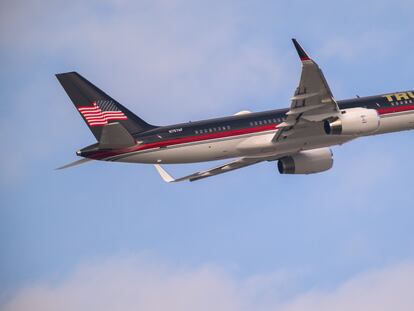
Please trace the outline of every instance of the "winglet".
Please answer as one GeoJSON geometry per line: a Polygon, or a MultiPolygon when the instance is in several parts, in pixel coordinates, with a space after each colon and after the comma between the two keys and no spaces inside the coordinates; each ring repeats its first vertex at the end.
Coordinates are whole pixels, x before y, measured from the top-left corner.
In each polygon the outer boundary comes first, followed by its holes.
{"type": "Polygon", "coordinates": [[[168,183],[174,182],[176,181],[161,165],[157,164],[154,165],[157,171],[160,175],[163,180],[168,183]]]}
{"type": "Polygon", "coordinates": [[[295,47],[300,58],[302,62],[306,61],[310,61],[311,59],[308,55],[304,50],[301,45],[297,42],[297,40],[293,38],[292,40],[295,47]]]}

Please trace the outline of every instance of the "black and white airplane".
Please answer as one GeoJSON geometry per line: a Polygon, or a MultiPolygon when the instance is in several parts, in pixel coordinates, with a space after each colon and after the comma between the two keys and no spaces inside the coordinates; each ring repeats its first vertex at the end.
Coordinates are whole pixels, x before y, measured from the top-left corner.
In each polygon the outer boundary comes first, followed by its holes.
{"type": "Polygon", "coordinates": [[[92,84],[76,72],[57,74],[57,78],[97,140],[97,143],[84,148],[76,153],[84,158],[60,168],[65,168],[91,160],[155,164],[156,169],[166,182],[193,181],[231,171],[265,161],[278,161],[278,169],[281,174],[311,174],[329,170],[333,165],[333,156],[329,147],[342,144],[359,137],[414,129],[414,91],[410,91],[338,101],[336,101],[322,72],[316,63],[312,60],[295,39],[292,40],[302,63],[302,72],[300,81],[292,100],[290,108],[253,113],[246,111],[241,111],[233,116],[167,126],[155,126],[147,123],[92,84]],[[175,179],[165,171],[161,164],[188,163],[226,159],[233,158],[233,161],[217,167],[175,179]]]}

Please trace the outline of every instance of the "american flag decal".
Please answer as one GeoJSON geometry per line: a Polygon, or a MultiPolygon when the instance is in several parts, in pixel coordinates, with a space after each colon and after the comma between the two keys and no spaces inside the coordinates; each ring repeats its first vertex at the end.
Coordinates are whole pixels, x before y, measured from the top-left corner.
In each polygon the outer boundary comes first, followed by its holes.
{"type": "Polygon", "coordinates": [[[86,106],[78,107],[79,112],[81,113],[86,120],[89,126],[103,126],[107,124],[111,120],[126,120],[128,119],[123,112],[118,109],[113,101],[109,100],[99,100],[91,104],[93,106],[86,106]]]}

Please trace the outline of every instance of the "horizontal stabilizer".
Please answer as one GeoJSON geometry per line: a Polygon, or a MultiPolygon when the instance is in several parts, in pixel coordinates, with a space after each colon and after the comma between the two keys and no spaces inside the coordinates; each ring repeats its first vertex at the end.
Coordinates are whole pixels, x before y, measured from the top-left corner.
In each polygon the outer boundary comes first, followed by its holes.
{"type": "Polygon", "coordinates": [[[99,149],[114,149],[125,148],[133,146],[136,144],[134,137],[128,132],[122,124],[118,123],[111,123],[103,126],[101,135],[99,141],[99,149]]]}
{"type": "Polygon", "coordinates": [[[75,166],[83,164],[87,162],[91,161],[93,160],[88,158],[84,158],[73,162],[60,167],[56,168],[56,170],[60,170],[75,166]]]}

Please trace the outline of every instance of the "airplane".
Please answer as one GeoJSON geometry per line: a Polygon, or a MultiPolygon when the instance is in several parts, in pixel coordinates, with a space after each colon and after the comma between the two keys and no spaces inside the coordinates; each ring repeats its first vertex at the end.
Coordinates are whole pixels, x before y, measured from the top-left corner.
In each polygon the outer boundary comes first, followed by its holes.
{"type": "Polygon", "coordinates": [[[98,142],[80,150],[75,154],[84,158],[70,164],[60,167],[62,169],[93,160],[154,164],[157,171],[165,182],[195,181],[235,170],[265,161],[277,161],[278,171],[282,174],[312,174],[327,171],[333,167],[333,154],[330,147],[343,144],[360,137],[414,129],[414,91],[399,92],[337,101],[333,95],[323,73],[315,61],[311,59],[296,39],[291,39],[302,64],[302,71],[299,84],[291,100],[290,108],[258,112],[242,111],[232,116],[166,126],[154,126],[144,121],[77,73],[73,72],[57,74],[57,78],[69,97],[95,137],[98,142]],[[167,164],[191,163],[218,160],[231,159],[231,161],[216,167],[178,178],[172,177],[162,165],[167,164]]]}

